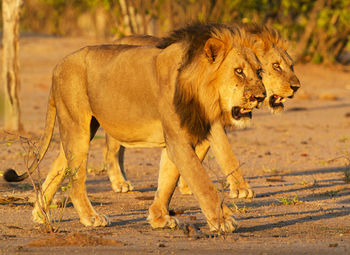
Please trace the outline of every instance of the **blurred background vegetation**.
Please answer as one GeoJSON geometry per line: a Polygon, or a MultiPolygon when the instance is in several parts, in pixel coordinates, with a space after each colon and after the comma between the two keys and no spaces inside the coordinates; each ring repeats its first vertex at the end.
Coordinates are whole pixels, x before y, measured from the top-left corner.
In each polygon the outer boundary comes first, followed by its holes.
{"type": "Polygon", "coordinates": [[[294,50],[294,57],[298,60],[319,63],[334,63],[339,62],[349,64],[349,59],[347,55],[350,49],[350,0],[68,0],[25,0],[22,8],[20,25],[22,32],[40,33],[67,36],[94,36],[101,38],[109,39],[136,33],[148,34],[162,36],[168,31],[179,27],[186,23],[194,21],[259,23],[272,25],[278,29],[284,37],[290,41],[294,50]]]}

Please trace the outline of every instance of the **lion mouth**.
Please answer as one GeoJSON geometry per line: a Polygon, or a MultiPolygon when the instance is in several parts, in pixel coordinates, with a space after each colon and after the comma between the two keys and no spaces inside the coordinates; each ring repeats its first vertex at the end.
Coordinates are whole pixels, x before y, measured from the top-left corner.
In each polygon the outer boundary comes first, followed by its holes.
{"type": "Polygon", "coordinates": [[[247,118],[251,119],[252,117],[252,110],[250,109],[248,109],[236,106],[232,108],[232,117],[236,120],[238,120],[242,118],[247,118]]]}
{"type": "Polygon", "coordinates": [[[282,108],[284,107],[283,102],[285,102],[286,99],[284,97],[277,95],[271,95],[269,99],[269,103],[270,107],[275,108],[282,108]]]}

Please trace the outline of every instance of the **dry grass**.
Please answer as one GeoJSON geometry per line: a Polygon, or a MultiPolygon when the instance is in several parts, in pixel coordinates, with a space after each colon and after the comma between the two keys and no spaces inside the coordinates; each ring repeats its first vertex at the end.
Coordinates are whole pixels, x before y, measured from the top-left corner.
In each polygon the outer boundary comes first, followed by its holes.
{"type": "MultiPolygon", "coordinates": [[[[60,226],[69,197],[70,182],[64,187],[61,188],[62,192],[62,201],[60,205],[56,204],[51,204],[46,207],[47,200],[44,194],[46,192],[42,188],[42,180],[41,176],[40,167],[38,166],[36,170],[37,180],[35,180],[29,170],[31,164],[29,162],[39,161],[39,150],[35,143],[31,139],[20,137],[20,141],[22,148],[25,152],[25,157],[24,157],[26,169],[33,187],[34,193],[35,191],[36,203],[38,204],[41,215],[37,215],[44,221],[44,223],[41,229],[45,232],[50,233],[55,233],[59,232],[60,226]],[[58,214],[58,220],[55,219],[56,214],[58,214]],[[59,209],[58,213],[55,209],[59,209]],[[33,160],[31,155],[33,155],[33,160]]],[[[71,177],[71,172],[69,169],[65,169],[65,176],[71,177]]]]}

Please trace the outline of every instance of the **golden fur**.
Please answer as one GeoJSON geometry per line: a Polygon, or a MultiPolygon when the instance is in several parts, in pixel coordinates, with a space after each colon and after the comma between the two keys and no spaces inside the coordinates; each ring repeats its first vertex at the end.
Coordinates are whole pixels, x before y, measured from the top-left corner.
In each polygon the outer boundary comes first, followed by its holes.
{"type": "Polygon", "coordinates": [[[266,97],[269,107],[273,113],[278,113],[283,111],[284,107],[283,103],[286,98],[292,98],[300,86],[300,82],[294,72],[293,67],[293,61],[287,52],[287,43],[280,35],[277,30],[267,26],[262,26],[255,24],[248,25],[240,26],[251,34],[256,41],[261,44],[262,51],[256,54],[261,63],[263,70],[262,74],[263,82],[267,91],[267,97],[266,97]]]}
{"type": "MultiPolygon", "coordinates": [[[[218,231],[232,231],[237,227],[230,208],[222,204],[216,189],[203,168],[194,148],[206,141],[215,141],[213,146],[216,157],[223,160],[232,153],[222,125],[235,125],[250,119],[252,109],[258,106],[264,98],[266,93],[261,80],[257,74],[260,64],[253,52],[245,46],[251,39],[238,29],[216,24],[211,25],[194,25],[175,31],[162,41],[158,48],[123,45],[102,45],[86,47],[64,58],[54,69],[43,145],[40,150],[40,160],[43,158],[53,131],[56,114],[60,130],[61,144],[60,154],[56,160],[43,185],[46,209],[63,180],[67,169],[72,169],[70,197],[83,225],[90,226],[104,226],[108,224],[108,218],[97,214],[87,196],[85,185],[87,158],[89,143],[100,125],[118,144],[127,147],[163,147],[158,189],[148,217],[152,227],[174,227],[177,221],[168,214],[168,204],[180,174],[186,181],[196,197],[211,229],[218,231]]],[[[38,200],[32,214],[36,222],[43,221],[38,200]]],[[[30,169],[32,173],[38,163],[34,163],[30,169]]],[[[23,177],[14,175],[13,182],[23,177]]]]}
{"type": "MultiPolygon", "coordinates": [[[[281,112],[284,109],[283,102],[286,98],[291,98],[300,86],[299,80],[294,73],[292,66],[293,62],[287,52],[287,44],[276,30],[270,27],[252,24],[248,25],[231,25],[229,26],[237,30],[239,34],[249,33],[250,37],[244,34],[245,41],[241,41],[241,44],[253,50],[257,56],[261,63],[262,69],[261,74],[267,93],[267,104],[273,113],[281,112]],[[281,70],[276,70],[273,66],[274,63],[279,63],[281,70]],[[252,45],[252,38],[254,42],[252,45]]],[[[114,147],[108,144],[114,141],[111,137],[108,142],[105,159],[109,170],[109,175],[111,179],[113,189],[117,192],[126,192],[132,189],[132,185],[126,179],[124,171],[119,168],[116,160],[120,155],[117,150],[122,147],[114,147]],[[114,151],[110,149],[116,148],[114,151]]],[[[235,176],[229,173],[234,169],[239,168],[238,160],[233,156],[220,165],[223,170],[228,177],[228,181],[230,185],[230,196],[234,198],[239,197],[239,198],[252,197],[253,193],[248,184],[243,178],[243,176],[239,176],[240,170],[237,170],[235,176]]],[[[139,35],[134,35],[121,38],[113,43],[119,44],[146,45],[155,46],[166,43],[169,39],[163,39],[151,36],[139,35]]],[[[184,194],[190,194],[191,192],[188,187],[181,178],[179,183],[180,191],[184,194]]],[[[200,146],[200,151],[208,151],[209,141],[204,141],[200,146]]],[[[207,124],[203,123],[204,128],[207,124]]],[[[230,115],[224,115],[225,118],[230,115]]],[[[191,77],[186,78],[191,80],[191,77]]]]}

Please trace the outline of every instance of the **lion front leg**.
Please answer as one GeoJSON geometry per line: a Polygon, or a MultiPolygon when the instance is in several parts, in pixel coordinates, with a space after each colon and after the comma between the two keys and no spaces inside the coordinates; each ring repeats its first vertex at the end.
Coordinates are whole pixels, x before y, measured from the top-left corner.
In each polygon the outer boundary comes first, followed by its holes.
{"type": "Polygon", "coordinates": [[[131,183],[127,180],[124,169],[124,157],[125,147],[121,146],[114,138],[107,134],[106,135],[106,145],[104,153],[104,159],[108,174],[112,187],[115,192],[120,192],[124,193],[133,190],[134,188],[131,183]]]}
{"type": "Polygon", "coordinates": [[[253,198],[255,194],[254,193],[250,186],[244,179],[240,168],[238,162],[237,163],[237,167],[232,171],[227,171],[230,169],[225,169],[224,173],[228,176],[227,179],[228,184],[229,182],[230,192],[230,197],[233,198],[253,198]]]}
{"type": "Polygon", "coordinates": [[[190,145],[182,142],[180,137],[177,137],[176,142],[170,141],[170,143],[168,138],[167,149],[170,158],[174,162],[181,175],[187,183],[198,201],[203,212],[212,231],[223,232],[231,232],[238,228],[232,212],[221,200],[217,191],[214,185],[209,178],[201,163],[190,145]]]}
{"type": "MultiPolygon", "coordinates": [[[[202,163],[209,149],[210,145],[209,141],[207,140],[205,140],[196,146],[195,150],[196,154],[202,163]]],[[[192,194],[192,191],[182,177],[180,176],[178,184],[179,189],[181,193],[181,194],[185,194],[188,195],[192,194]]]]}
{"type": "Polygon", "coordinates": [[[220,123],[215,123],[211,129],[211,134],[209,138],[210,144],[214,154],[217,161],[224,173],[229,184],[230,188],[230,197],[235,198],[251,198],[255,195],[249,184],[244,180],[240,166],[238,161],[233,153],[224,129],[220,123]]]}

